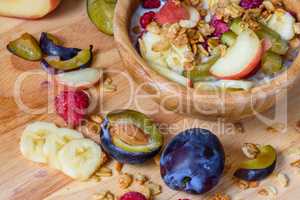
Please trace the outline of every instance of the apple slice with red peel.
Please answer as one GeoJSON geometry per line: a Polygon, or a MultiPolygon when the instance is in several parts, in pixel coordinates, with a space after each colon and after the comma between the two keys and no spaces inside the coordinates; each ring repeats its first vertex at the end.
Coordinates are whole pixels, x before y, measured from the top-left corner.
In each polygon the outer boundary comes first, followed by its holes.
{"type": "Polygon", "coordinates": [[[52,11],[60,4],[61,0],[0,0],[0,15],[2,16],[13,17],[31,19],[38,19],[43,17],[52,11]]]}
{"type": "Polygon", "coordinates": [[[66,86],[70,88],[83,89],[89,88],[95,85],[101,78],[103,74],[102,70],[101,69],[91,68],[87,68],[85,69],[84,69],[68,72],[63,73],[55,75],[55,79],[58,84],[66,86]]]}
{"type": "Polygon", "coordinates": [[[158,23],[162,25],[165,24],[170,24],[178,22],[181,20],[187,20],[190,18],[188,10],[180,3],[174,1],[176,0],[168,0],[164,6],[160,9],[158,13],[156,13],[155,19],[158,23]]]}
{"type": "Polygon", "coordinates": [[[248,29],[239,34],[234,45],[233,45],[227,50],[226,55],[221,58],[212,66],[210,70],[211,74],[215,76],[220,79],[231,79],[236,80],[241,79],[245,77],[251,73],[258,65],[260,61],[262,56],[263,50],[261,42],[255,33],[252,30],[248,29]]]}

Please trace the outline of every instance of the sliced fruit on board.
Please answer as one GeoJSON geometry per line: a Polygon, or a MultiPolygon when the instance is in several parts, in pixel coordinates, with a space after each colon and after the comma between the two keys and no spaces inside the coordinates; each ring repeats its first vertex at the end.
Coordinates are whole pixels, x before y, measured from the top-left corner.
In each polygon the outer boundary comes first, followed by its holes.
{"type": "Polygon", "coordinates": [[[277,9],[272,15],[267,24],[267,26],[276,32],[280,35],[282,39],[287,40],[291,40],[295,35],[294,26],[295,22],[295,18],[288,12],[281,9],[277,9]]]}
{"type": "Polygon", "coordinates": [[[42,0],[44,1],[38,0],[40,1],[32,0],[1,0],[0,3],[0,15],[4,16],[21,18],[34,19],[42,18],[43,17],[52,11],[60,4],[61,0],[42,0]]]}
{"type": "Polygon", "coordinates": [[[56,169],[61,170],[61,165],[58,159],[58,153],[66,144],[75,139],[79,139],[83,138],[83,135],[79,132],[71,129],[65,128],[59,128],[54,134],[48,135],[48,136],[45,143],[43,147],[43,151],[46,156],[47,156],[48,160],[48,164],[52,167],[56,169]]]}
{"type": "Polygon", "coordinates": [[[122,110],[109,113],[106,117],[101,127],[102,128],[101,143],[104,150],[117,160],[122,163],[138,164],[142,163],[151,158],[155,156],[160,150],[163,144],[163,137],[153,121],[145,115],[139,112],[132,110],[122,110]]]}
{"type": "Polygon", "coordinates": [[[277,155],[276,151],[272,146],[268,145],[260,148],[259,147],[260,152],[256,158],[242,162],[238,169],[235,171],[234,176],[241,179],[248,181],[259,181],[266,178],[267,177],[273,172],[276,166],[277,155]]]}
{"type": "Polygon", "coordinates": [[[93,141],[89,139],[76,139],[68,143],[59,151],[58,156],[59,162],[61,163],[62,171],[69,176],[77,180],[87,180],[98,168],[101,164],[103,155],[100,146],[93,141]]]}
{"type": "Polygon", "coordinates": [[[221,58],[211,67],[210,72],[215,76],[221,79],[241,79],[245,77],[255,69],[259,63],[261,59],[262,53],[262,46],[260,41],[256,34],[252,30],[248,29],[241,33],[237,38],[235,44],[228,49],[225,56],[221,58]]]}
{"type": "Polygon", "coordinates": [[[33,61],[38,61],[42,59],[42,51],[40,48],[38,43],[35,38],[31,35],[27,33],[24,33],[22,36],[15,40],[10,42],[7,46],[7,49],[12,53],[17,56],[22,58],[26,60],[33,61]]]}
{"type": "Polygon", "coordinates": [[[85,68],[87,69],[83,69],[69,72],[62,73],[55,75],[55,79],[59,84],[72,88],[78,88],[83,89],[93,87],[101,78],[103,74],[103,72],[101,69],[91,68],[85,68]]]}
{"type": "Polygon", "coordinates": [[[74,57],[68,60],[63,61],[54,57],[48,57],[46,58],[41,61],[42,66],[48,73],[55,74],[61,72],[76,70],[80,68],[85,68],[89,67],[91,63],[93,58],[93,54],[92,52],[93,46],[89,46],[91,47],[89,49],[85,49],[81,51],[74,57]]]}
{"type": "Polygon", "coordinates": [[[56,133],[58,129],[54,124],[45,122],[34,122],[26,127],[21,137],[20,144],[20,149],[23,156],[28,159],[35,162],[43,163],[47,163],[48,159],[48,158],[44,153],[43,149],[45,145],[46,140],[48,136],[56,133]]]}
{"type": "Polygon", "coordinates": [[[87,3],[87,9],[88,15],[90,19],[100,31],[104,33],[109,35],[113,35],[113,21],[114,11],[116,3],[116,1],[109,0],[88,0],[87,3]]]}
{"type": "Polygon", "coordinates": [[[157,12],[155,17],[157,22],[161,24],[170,24],[178,22],[181,20],[188,20],[190,16],[188,10],[180,3],[178,3],[173,0],[168,0],[164,6],[157,12]]]}
{"type": "Polygon", "coordinates": [[[51,56],[59,56],[61,60],[67,60],[72,58],[78,54],[81,50],[82,49],[74,48],[68,48],[61,46],[61,42],[54,36],[49,33],[42,32],[40,39],[40,46],[44,54],[51,56]]]}

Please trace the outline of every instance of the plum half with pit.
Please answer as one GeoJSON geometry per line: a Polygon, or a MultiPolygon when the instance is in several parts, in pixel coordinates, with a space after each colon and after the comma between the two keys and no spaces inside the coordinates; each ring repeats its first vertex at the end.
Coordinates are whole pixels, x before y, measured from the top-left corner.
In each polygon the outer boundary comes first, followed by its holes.
{"type": "Polygon", "coordinates": [[[104,121],[101,126],[102,133],[100,137],[102,146],[105,151],[112,157],[117,160],[121,163],[138,164],[142,163],[149,159],[154,157],[158,153],[159,153],[163,144],[163,136],[160,132],[155,123],[147,116],[142,113],[132,110],[121,110],[119,111],[115,111],[108,113],[104,121]]]}
{"type": "Polygon", "coordinates": [[[276,150],[270,145],[267,145],[260,148],[260,152],[258,155],[255,159],[247,160],[244,162],[242,162],[238,169],[235,171],[234,176],[240,179],[248,181],[259,181],[264,179],[268,177],[274,170],[276,166],[276,162],[277,158],[276,150]]]}
{"type": "Polygon", "coordinates": [[[160,164],[161,175],[165,183],[172,189],[194,194],[202,194],[208,192],[218,184],[224,169],[225,157],[223,147],[220,141],[213,133],[205,129],[196,128],[192,129],[189,129],[181,133],[174,137],[164,150],[161,157],[160,164]]]}

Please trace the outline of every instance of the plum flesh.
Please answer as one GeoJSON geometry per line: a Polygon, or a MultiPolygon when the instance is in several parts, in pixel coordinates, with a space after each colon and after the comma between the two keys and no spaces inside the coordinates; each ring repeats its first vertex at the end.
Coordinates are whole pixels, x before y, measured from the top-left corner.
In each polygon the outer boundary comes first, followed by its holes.
{"type": "Polygon", "coordinates": [[[163,152],[161,157],[160,164],[161,175],[165,183],[172,189],[186,192],[194,194],[202,194],[207,192],[217,185],[219,181],[224,169],[225,157],[223,147],[221,143],[217,137],[209,131],[204,129],[197,128],[193,129],[190,129],[183,132],[176,136],[167,146],[163,152]]]}

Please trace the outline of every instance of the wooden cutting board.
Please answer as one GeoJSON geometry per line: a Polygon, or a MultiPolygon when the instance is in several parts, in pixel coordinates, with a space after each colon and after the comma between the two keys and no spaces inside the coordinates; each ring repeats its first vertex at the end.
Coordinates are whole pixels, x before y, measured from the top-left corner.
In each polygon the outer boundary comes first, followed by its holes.
{"type": "MultiPolygon", "coordinates": [[[[64,0],[61,6],[53,13],[41,20],[35,21],[27,21],[18,19],[0,18],[0,164],[0,200],[39,200],[43,199],[54,200],[79,200],[92,199],[93,194],[108,190],[117,195],[124,193],[118,186],[118,174],[110,178],[103,178],[100,183],[90,182],[75,182],[61,173],[46,166],[33,163],[24,159],[19,151],[19,142],[20,136],[26,124],[38,120],[50,121],[62,125],[62,120],[54,114],[52,107],[52,100],[48,98],[52,87],[47,84],[47,76],[40,68],[38,63],[28,63],[10,55],[6,49],[6,44],[24,32],[28,32],[38,37],[42,31],[53,33],[61,37],[67,46],[71,46],[83,48],[93,43],[96,50],[96,56],[93,66],[107,69],[120,70],[126,73],[112,37],[107,36],[99,32],[90,22],[86,14],[85,1],[81,0],[64,0]],[[18,82],[22,77],[26,77],[18,91],[20,91],[20,98],[24,104],[22,109],[17,105],[14,93],[18,88],[18,82]],[[28,113],[30,109],[39,110],[40,113],[32,114],[28,113]],[[23,110],[25,105],[28,110],[23,110]]],[[[155,111],[151,116],[160,124],[169,127],[163,131],[168,139],[182,130],[193,127],[201,127],[213,130],[223,142],[227,157],[227,164],[232,166],[226,173],[217,187],[207,195],[199,196],[192,196],[167,189],[160,178],[159,167],[151,161],[139,166],[125,165],[123,171],[132,174],[139,172],[147,176],[155,183],[162,185],[163,189],[161,194],[154,198],[160,200],[176,200],[181,198],[200,199],[205,199],[217,192],[229,194],[234,199],[267,199],[256,194],[259,188],[242,191],[233,183],[232,176],[234,168],[243,157],[240,148],[243,143],[248,142],[263,144],[271,144],[275,146],[279,153],[277,172],[281,171],[289,175],[290,181],[288,188],[282,188],[274,179],[270,178],[260,183],[261,186],[268,185],[276,186],[278,190],[277,199],[290,200],[299,199],[300,174],[296,174],[289,163],[300,158],[300,155],[288,155],[289,148],[300,147],[300,133],[297,133],[294,127],[296,121],[300,119],[299,109],[300,105],[300,80],[288,97],[288,127],[286,131],[273,132],[267,130],[267,126],[257,119],[249,119],[242,122],[245,131],[242,133],[234,129],[234,125],[220,121],[205,121],[173,113],[166,113],[153,101],[140,95],[134,95],[130,90],[128,80],[121,73],[109,73],[117,87],[117,91],[112,93],[103,93],[101,101],[101,112],[123,108],[143,109],[148,112],[155,111]],[[127,105],[132,95],[135,101],[127,105]]],[[[140,189],[135,183],[130,189],[134,190],[140,189]]],[[[272,116],[273,111],[269,111],[266,115],[272,116]]],[[[137,92],[136,85],[133,92],[137,92]]],[[[114,163],[110,162],[112,169],[114,163]]],[[[92,137],[97,140],[97,136],[92,137]]]]}

